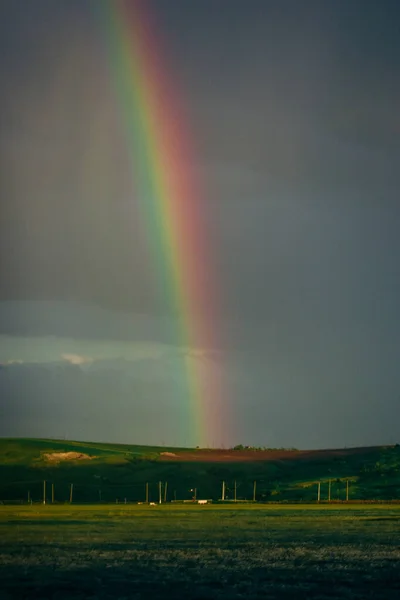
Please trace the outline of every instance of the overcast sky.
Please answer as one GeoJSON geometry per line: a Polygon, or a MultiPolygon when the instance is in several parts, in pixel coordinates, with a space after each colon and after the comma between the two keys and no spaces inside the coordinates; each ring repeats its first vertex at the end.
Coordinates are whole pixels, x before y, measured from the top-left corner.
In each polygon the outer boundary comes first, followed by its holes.
{"type": "MultiPolygon", "coordinates": [[[[400,377],[397,370],[400,347],[400,3],[396,0],[154,0],[150,1],[188,119],[195,151],[191,168],[203,186],[202,208],[223,310],[218,328],[227,360],[241,366],[250,381],[252,410],[243,421],[249,397],[236,397],[231,410],[238,411],[237,443],[242,433],[251,444],[251,433],[262,444],[263,426],[275,445],[320,446],[385,443],[397,436],[393,415],[400,412],[400,377]]],[[[0,242],[1,296],[0,319],[3,361],[20,359],[4,350],[12,337],[57,335],[62,338],[99,338],[98,326],[74,317],[65,302],[101,309],[107,338],[140,338],[138,326],[128,334],[115,315],[146,315],[145,335],[157,343],[172,343],[165,330],[153,324],[172,317],[157,293],[154,271],[145,252],[146,234],[140,224],[123,128],[104,53],[104,41],[90,3],[83,0],[2,0],[0,7],[0,242]],[[62,318],[36,318],[19,301],[49,302],[62,318]]]]}

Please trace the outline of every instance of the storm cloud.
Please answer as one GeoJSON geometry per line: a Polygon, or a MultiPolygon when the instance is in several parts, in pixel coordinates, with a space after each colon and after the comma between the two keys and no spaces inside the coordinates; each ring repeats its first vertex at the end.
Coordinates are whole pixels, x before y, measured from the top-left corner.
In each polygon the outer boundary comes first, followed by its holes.
{"type": "MultiPolygon", "coordinates": [[[[230,385],[231,409],[238,421],[237,442],[309,447],[390,442],[397,435],[393,417],[400,401],[396,359],[400,349],[399,219],[400,149],[400,64],[399,7],[397,1],[343,0],[306,1],[232,0],[154,0],[150,3],[167,52],[168,65],[184,105],[195,152],[190,168],[201,184],[201,205],[207,240],[212,251],[210,267],[217,281],[217,300],[222,308],[216,327],[221,347],[206,350],[220,352],[226,369],[244,384],[230,385]]],[[[77,339],[79,348],[59,350],[66,356],[92,359],[91,349],[79,346],[84,339],[176,345],[176,319],[160,296],[156,271],[148,248],[149,236],[139,211],[124,128],[101,33],[89,2],[2,2],[0,25],[0,197],[1,333],[9,348],[1,361],[23,360],[11,339],[77,339]]]]}

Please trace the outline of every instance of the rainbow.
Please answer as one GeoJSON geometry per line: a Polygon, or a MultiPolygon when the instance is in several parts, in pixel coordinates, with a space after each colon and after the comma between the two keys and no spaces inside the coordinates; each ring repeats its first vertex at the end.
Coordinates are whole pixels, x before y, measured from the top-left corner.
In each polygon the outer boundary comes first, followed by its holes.
{"type": "Polygon", "coordinates": [[[137,0],[95,0],[96,12],[100,16],[107,48],[107,56],[126,135],[127,148],[130,155],[134,184],[153,263],[150,267],[156,270],[160,293],[168,307],[177,317],[176,343],[183,349],[185,358],[182,362],[186,384],[182,411],[189,410],[189,423],[182,423],[192,444],[213,446],[221,444],[222,434],[227,426],[222,393],[221,369],[207,368],[206,363],[198,358],[202,353],[220,349],[215,335],[218,330],[217,289],[203,221],[201,192],[199,182],[195,180],[190,140],[178,87],[165,60],[165,52],[148,3],[137,0]]]}

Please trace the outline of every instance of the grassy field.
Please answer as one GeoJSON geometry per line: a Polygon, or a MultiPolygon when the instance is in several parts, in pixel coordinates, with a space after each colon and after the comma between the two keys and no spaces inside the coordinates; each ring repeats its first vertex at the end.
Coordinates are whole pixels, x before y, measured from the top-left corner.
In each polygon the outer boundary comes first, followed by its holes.
{"type": "Polygon", "coordinates": [[[188,600],[256,598],[285,599],[396,599],[400,597],[400,507],[387,505],[363,506],[292,506],[252,505],[186,506],[170,505],[69,506],[0,506],[0,599],[7,599],[122,599],[161,598],[165,600],[183,598],[188,600]]]}
{"type": "Polygon", "coordinates": [[[158,499],[158,482],[167,482],[168,499],[189,499],[193,488],[198,489],[198,497],[216,500],[221,497],[221,483],[225,481],[227,498],[233,499],[235,481],[238,500],[248,500],[253,498],[253,482],[257,481],[256,496],[258,501],[301,502],[315,502],[317,497],[317,482],[321,482],[321,500],[326,500],[328,495],[328,481],[331,480],[331,499],[344,501],[346,497],[346,485],[349,480],[349,500],[400,500],[400,446],[366,448],[356,452],[351,449],[335,452],[311,452],[304,456],[295,452],[277,453],[273,451],[264,453],[262,460],[236,461],[238,454],[232,453],[229,461],[207,460],[207,453],[200,462],[188,459],[196,453],[196,449],[184,449],[67,441],[63,440],[0,439],[0,502],[25,502],[30,498],[37,502],[43,499],[43,481],[47,481],[47,499],[51,499],[51,486],[54,485],[56,503],[68,501],[70,494],[70,484],[73,483],[73,501],[79,503],[114,502],[127,500],[132,502],[143,501],[145,497],[145,484],[149,483],[150,500],[158,499]],[[62,462],[52,462],[46,459],[47,453],[78,452],[90,456],[90,460],[70,460],[62,462]],[[166,452],[180,452],[179,460],[162,458],[166,452]]]}

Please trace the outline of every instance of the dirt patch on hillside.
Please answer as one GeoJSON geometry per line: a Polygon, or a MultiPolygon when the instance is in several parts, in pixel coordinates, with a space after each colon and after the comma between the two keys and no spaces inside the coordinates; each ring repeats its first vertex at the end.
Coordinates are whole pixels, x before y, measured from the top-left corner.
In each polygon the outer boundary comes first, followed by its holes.
{"type": "Polygon", "coordinates": [[[50,462],[57,462],[73,460],[89,460],[95,457],[82,453],[76,452],[57,452],[53,453],[43,453],[43,457],[50,462]]]}
{"type": "Polygon", "coordinates": [[[341,457],[351,456],[357,454],[365,454],[375,449],[373,448],[350,448],[348,449],[316,450],[262,450],[258,451],[248,450],[199,450],[191,452],[163,453],[160,454],[160,459],[164,460],[184,462],[247,462],[270,461],[297,460],[322,460],[326,458],[341,457]]]}
{"type": "Polygon", "coordinates": [[[301,452],[289,451],[247,451],[213,450],[199,450],[192,452],[179,452],[171,456],[171,453],[160,453],[160,459],[165,460],[185,462],[253,462],[258,461],[279,460],[285,458],[292,458],[302,453],[301,452]]]}

